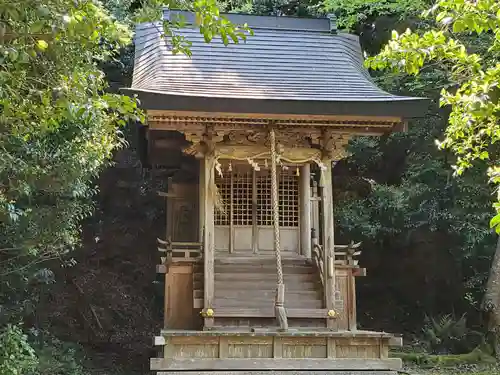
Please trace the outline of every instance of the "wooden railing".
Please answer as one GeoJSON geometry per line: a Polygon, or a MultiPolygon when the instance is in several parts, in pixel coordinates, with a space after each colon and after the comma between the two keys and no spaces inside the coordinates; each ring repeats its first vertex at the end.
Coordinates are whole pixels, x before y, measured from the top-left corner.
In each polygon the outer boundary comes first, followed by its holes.
{"type": "Polygon", "coordinates": [[[362,252],[358,250],[361,245],[361,242],[356,243],[352,242],[347,245],[335,245],[335,265],[347,265],[355,267],[358,265],[358,260],[354,259],[355,256],[359,256],[362,252]]]}
{"type": "Polygon", "coordinates": [[[324,252],[322,246],[317,243],[313,243],[312,256],[312,258],[316,266],[319,273],[322,285],[324,286],[324,252]]]}
{"type": "Polygon", "coordinates": [[[158,246],[158,251],[165,254],[161,256],[161,264],[157,266],[157,273],[164,273],[168,272],[168,267],[174,262],[194,262],[200,260],[203,254],[203,244],[199,242],[175,242],[170,239],[164,240],[157,238],[158,246]]]}
{"type": "MultiPolygon", "coordinates": [[[[361,245],[361,242],[357,243],[353,243],[346,245],[335,245],[334,249],[335,259],[334,266],[350,266],[354,268],[358,268],[358,260],[354,259],[355,256],[359,256],[362,252],[358,250],[361,245]]],[[[325,267],[327,266],[325,263],[325,251],[322,245],[319,244],[316,238],[313,233],[312,240],[312,259],[317,268],[320,275],[321,282],[324,287],[325,284],[325,267]]]]}
{"type": "Polygon", "coordinates": [[[335,245],[333,257],[329,258],[326,253],[326,249],[318,243],[313,232],[312,241],[312,260],[316,267],[319,274],[323,289],[326,306],[328,310],[332,309],[340,315],[335,315],[336,323],[331,326],[334,327],[353,331],[357,329],[356,318],[356,307],[355,276],[366,276],[366,269],[358,267],[358,261],[353,258],[361,254],[358,250],[362,243],[353,243],[346,245],[335,245]],[[331,306],[328,303],[327,296],[332,296],[331,306]]]}

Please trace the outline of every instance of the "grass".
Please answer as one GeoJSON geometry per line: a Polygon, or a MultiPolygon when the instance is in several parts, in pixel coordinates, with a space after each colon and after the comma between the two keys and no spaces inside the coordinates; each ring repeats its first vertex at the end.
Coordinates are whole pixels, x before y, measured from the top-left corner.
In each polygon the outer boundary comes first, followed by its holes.
{"type": "Polygon", "coordinates": [[[496,362],[495,358],[485,353],[479,349],[476,349],[471,352],[466,354],[452,355],[430,355],[425,353],[405,352],[395,352],[391,353],[391,357],[398,357],[402,359],[405,366],[403,372],[412,375],[496,375],[500,375],[500,363],[496,362]]]}
{"type": "Polygon", "coordinates": [[[470,366],[461,366],[449,368],[439,368],[425,369],[412,367],[408,368],[407,367],[404,371],[412,375],[464,375],[468,374],[475,375],[500,375],[500,367],[494,365],[486,366],[470,366]]]}

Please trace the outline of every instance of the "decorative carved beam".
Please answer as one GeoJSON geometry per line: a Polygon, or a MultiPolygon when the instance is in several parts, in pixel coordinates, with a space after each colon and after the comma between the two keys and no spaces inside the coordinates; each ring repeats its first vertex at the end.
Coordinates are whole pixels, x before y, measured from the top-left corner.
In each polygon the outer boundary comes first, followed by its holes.
{"type": "Polygon", "coordinates": [[[342,133],[328,127],[301,127],[279,126],[273,121],[269,121],[266,127],[262,126],[248,126],[244,128],[227,128],[212,124],[206,125],[199,125],[196,131],[191,127],[185,134],[186,139],[192,143],[184,149],[184,153],[200,157],[210,154],[214,154],[216,150],[226,150],[222,153],[227,154],[228,150],[233,149],[238,155],[237,149],[243,147],[250,147],[255,148],[256,152],[259,147],[267,150],[269,146],[269,128],[273,126],[276,136],[276,145],[278,153],[297,153],[301,154],[300,150],[321,151],[323,157],[334,161],[339,160],[346,156],[345,147],[350,137],[349,133],[342,133]]]}
{"type": "Polygon", "coordinates": [[[324,159],[329,159],[335,161],[337,161],[347,156],[348,154],[345,149],[350,138],[350,135],[344,134],[340,134],[331,129],[327,128],[323,128],[321,135],[321,148],[324,159]]]}

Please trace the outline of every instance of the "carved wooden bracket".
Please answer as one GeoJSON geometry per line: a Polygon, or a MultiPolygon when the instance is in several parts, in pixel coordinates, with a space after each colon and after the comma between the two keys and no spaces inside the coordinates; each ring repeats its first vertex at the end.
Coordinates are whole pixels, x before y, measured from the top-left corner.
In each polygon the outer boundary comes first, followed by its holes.
{"type": "Polygon", "coordinates": [[[205,132],[202,136],[201,144],[202,146],[202,152],[206,155],[213,155],[215,152],[216,144],[223,141],[223,135],[218,133],[215,129],[213,125],[208,125],[205,132]]]}
{"type": "Polygon", "coordinates": [[[336,132],[333,129],[323,128],[321,134],[321,139],[320,139],[323,158],[334,160],[334,161],[339,160],[347,156],[348,154],[345,148],[346,148],[348,142],[350,137],[349,135],[336,132]]]}

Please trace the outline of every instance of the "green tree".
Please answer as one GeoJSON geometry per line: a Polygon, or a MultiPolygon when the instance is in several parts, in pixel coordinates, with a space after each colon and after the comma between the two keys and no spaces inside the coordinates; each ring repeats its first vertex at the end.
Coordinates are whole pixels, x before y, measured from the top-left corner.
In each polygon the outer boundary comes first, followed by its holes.
{"type": "Polygon", "coordinates": [[[315,15],[320,9],[321,2],[316,0],[295,0],[291,1],[279,0],[221,0],[219,3],[222,10],[233,13],[242,13],[260,15],[294,16],[301,17],[315,15]]]}
{"type": "Polygon", "coordinates": [[[79,243],[79,221],[91,213],[91,197],[95,191],[92,180],[109,160],[114,149],[124,144],[118,127],[129,120],[143,120],[134,99],[105,92],[106,84],[99,63],[113,58],[117,49],[131,42],[131,32],[123,25],[117,22],[97,3],[90,1],[69,2],[54,0],[36,1],[1,2],[0,87],[0,216],[2,276],[10,273],[20,265],[26,266],[61,255],[79,243]]]}
{"type": "MultiPolygon", "coordinates": [[[[460,175],[477,160],[491,160],[491,167],[488,172],[492,183],[500,183],[500,169],[497,165],[496,149],[492,147],[497,141],[500,134],[500,108],[498,82],[500,78],[500,3],[494,0],[464,1],[456,1],[440,0],[427,14],[435,16],[435,22],[439,27],[423,32],[414,33],[409,29],[400,35],[393,31],[393,38],[379,55],[367,60],[367,66],[373,69],[384,69],[403,70],[410,74],[418,74],[429,62],[435,62],[448,71],[451,88],[441,91],[441,105],[452,107],[444,140],[438,145],[442,148],[451,150],[457,157],[455,172],[460,175]],[[472,33],[486,36],[489,45],[484,53],[470,51],[461,37],[472,33]]],[[[500,215],[492,219],[492,227],[500,223],[500,215]]],[[[500,209],[500,204],[495,204],[496,208],[500,209]]]]}
{"type": "MultiPolygon", "coordinates": [[[[132,32],[129,26],[133,22],[161,21],[163,5],[180,7],[196,12],[199,30],[208,42],[219,35],[225,43],[237,42],[250,32],[247,27],[233,25],[225,18],[220,16],[215,0],[201,0],[182,2],[140,1],[135,12],[131,12],[132,2],[109,0],[105,6],[97,0],[0,0],[0,319],[0,325],[10,321],[16,323],[31,311],[36,303],[35,284],[53,282],[53,274],[41,264],[47,260],[59,258],[64,265],[73,263],[67,254],[79,245],[81,222],[93,213],[93,197],[97,190],[95,181],[101,171],[110,164],[114,151],[126,144],[121,128],[129,122],[143,121],[143,114],[138,108],[135,98],[111,93],[102,68],[118,59],[120,50],[131,43],[132,32]]],[[[189,42],[175,32],[183,20],[161,22],[166,43],[170,44],[174,52],[190,53],[189,42]]],[[[3,337],[16,344],[24,347],[26,338],[6,332],[3,337]]],[[[25,353],[19,361],[27,361],[25,353]]]]}
{"type": "MultiPolygon", "coordinates": [[[[449,108],[440,109],[434,103],[439,102],[440,90],[453,86],[447,65],[428,64],[416,75],[397,70],[373,72],[378,83],[388,91],[404,95],[431,97],[433,104],[424,119],[410,122],[408,131],[379,138],[356,138],[350,145],[352,156],[341,162],[336,169],[338,235],[339,240],[348,241],[355,239],[363,240],[365,250],[361,260],[370,270],[370,278],[358,284],[360,295],[360,312],[367,311],[371,316],[360,315],[363,324],[377,324],[377,328],[413,332],[420,330],[424,316],[422,312],[438,315],[456,312],[468,312],[470,325],[477,325],[480,319],[478,311],[494,249],[495,238],[485,224],[491,215],[491,192],[486,181],[480,182],[480,175],[486,171],[485,161],[477,161],[475,170],[458,178],[451,178],[454,157],[450,150],[439,151],[434,140],[442,137],[448,120],[449,108]],[[386,310],[379,312],[377,305],[370,305],[371,295],[384,292],[395,303],[390,309],[394,314],[384,326],[386,310]],[[387,278],[388,273],[395,277],[387,278]]],[[[432,19],[421,17],[421,13],[429,7],[429,1],[409,2],[405,0],[363,1],[326,0],[326,10],[337,13],[339,25],[359,35],[363,49],[369,55],[378,54],[390,38],[392,29],[402,33],[408,27],[425,31],[436,25],[432,19]]],[[[489,48],[486,38],[476,35],[464,35],[462,39],[467,48],[482,53],[489,48]]]]}
{"type": "MultiPolygon", "coordinates": [[[[455,175],[460,175],[481,160],[489,162],[488,171],[489,181],[497,186],[497,202],[493,204],[498,214],[489,223],[500,232],[500,172],[497,143],[500,133],[500,92],[498,86],[500,79],[500,3],[495,0],[439,0],[425,15],[430,21],[431,26],[425,30],[412,31],[408,29],[403,33],[393,32],[392,39],[380,53],[367,61],[367,66],[374,69],[389,69],[415,75],[430,69],[439,69],[446,72],[449,85],[441,90],[440,106],[451,108],[444,139],[437,145],[442,149],[451,151],[457,157],[453,167],[455,175]],[[470,48],[470,37],[475,39],[477,45],[470,48]]],[[[496,354],[500,354],[500,255],[500,241],[492,263],[483,308],[489,315],[490,327],[496,339],[496,354]]]]}
{"type": "Polygon", "coordinates": [[[401,22],[409,17],[415,18],[427,4],[427,0],[348,0],[324,0],[324,6],[326,10],[337,14],[339,27],[351,30],[356,29],[359,25],[371,24],[375,21],[379,21],[382,18],[388,16],[401,22]]]}
{"type": "MultiPolygon", "coordinates": [[[[91,198],[95,192],[93,181],[109,162],[114,150],[125,144],[119,127],[130,121],[142,121],[143,117],[134,98],[109,93],[102,69],[103,64],[116,58],[120,49],[131,43],[132,32],[126,25],[117,21],[98,1],[82,0],[69,2],[62,0],[21,0],[0,2],[0,125],[0,216],[2,276],[12,272],[21,264],[25,266],[62,255],[79,243],[79,223],[92,212],[91,198]]],[[[185,6],[196,12],[200,31],[208,42],[218,34],[228,43],[243,38],[248,28],[239,28],[220,16],[214,0],[200,0],[185,6]]],[[[145,1],[132,18],[139,23],[160,19],[163,1],[145,1]]],[[[174,33],[180,21],[163,23],[163,29],[167,42],[172,44],[174,51],[189,53],[189,42],[174,33]]]]}
{"type": "Polygon", "coordinates": [[[430,1],[425,0],[324,0],[321,8],[327,13],[332,13],[336,14],[339,28],[353,32],[359,35],[361,40],[361,44],[365,52],[369,54],[378,53],[389,37],[392,29],[403,30],[412,26],[418,25],[423,22],[419,14],[426,8],[430,1]]]}

